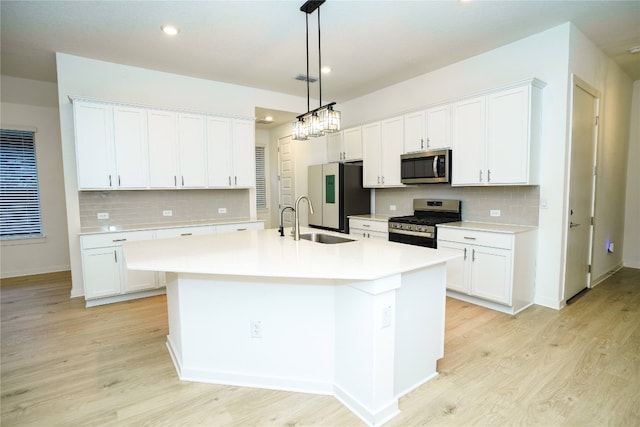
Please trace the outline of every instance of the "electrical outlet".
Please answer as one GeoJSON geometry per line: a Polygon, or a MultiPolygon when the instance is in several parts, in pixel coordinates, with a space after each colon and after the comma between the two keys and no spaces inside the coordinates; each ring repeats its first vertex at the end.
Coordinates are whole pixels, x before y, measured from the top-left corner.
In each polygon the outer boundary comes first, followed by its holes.
{"type": "Polygon", "coordinates": [[[490,210],[490,216],[494,217],[498,217],[501,216],[501,211],[499,210],[490,210]]]}
{"type": "Polygon", "coordinates": [[[109,219],[109,214],[107,213],[98,213],[97,215],[97,219],[103,219],[101,220],[109,219]]]}
{"type": "Polygon", "coordinates": [[[163,210],[163,212],[162,213],[164,217],[171,217],[173,215],[172,210],[163,210]]]}
{"type": "Polygon", "coordinates": [[[390,205],[389,208],[390,211],[396,211],[397,208],[396,205],[390,205]]]}
{"type": "Polygon", "coordinates": [[[251,338],[262,338],[263,334],[262,322],[259,320],[251,320],[250,323],[250,334],[251,338]]]}
{"type": "Polygon", "coordinates": [[[384,328],[389,327],[391,326],[392,308],[391,306],[386,306],[383,308],[382,317],[382,322],[381,327],[384,328]]]}
{"type": "Polygon", "coordinates": [[[219,214],[223,214],[227,213],[227,209],[225,208],[218,208],[218,212],[219,214]]]}

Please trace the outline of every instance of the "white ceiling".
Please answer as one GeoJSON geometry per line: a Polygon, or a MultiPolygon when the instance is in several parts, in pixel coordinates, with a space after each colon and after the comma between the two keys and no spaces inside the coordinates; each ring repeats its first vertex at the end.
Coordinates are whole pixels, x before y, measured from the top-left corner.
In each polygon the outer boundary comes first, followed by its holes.
{"type": "MultiPolygon", "coordinates": [[[[306,97],[306,84],[293,78],[306,72],[305,35],[305,14],[298,10],[304,1],[15,1],[1,0],[1,70],[3,75],[56,82],[55,51],[107,61],[297,95],[306,97]],[[176,38],[169,38],[160,31],[160,25],[174,23],[182,30],[176,38]]],[[[640,79],[640,54],[630,55],[626,49],[640,44],[640,1],[434,1],[360,1],[328,0],[321,8],[322,62],[334,70],[322,79],[323,101],[342,102],[481,53],[568,21],[572,22],[605,53],[616,61],[634,81],[640,79]]],[[[310,14],[311,76],[317,76],[317,16],[310,14]]],[[[317,98],[317,83],[312,85],[311,96],[317,98]]]]}

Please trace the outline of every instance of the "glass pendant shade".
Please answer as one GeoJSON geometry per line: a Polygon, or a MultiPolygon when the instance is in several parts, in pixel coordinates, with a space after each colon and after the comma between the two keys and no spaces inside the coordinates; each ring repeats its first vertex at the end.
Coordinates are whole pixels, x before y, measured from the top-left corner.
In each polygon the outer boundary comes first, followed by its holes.
{"type": "Polygon", "coordinates": [[[305,123],[302,117],[296,120],[297,121],[292,122],[292,140],[308,140],[308,128],[305,123]]]}

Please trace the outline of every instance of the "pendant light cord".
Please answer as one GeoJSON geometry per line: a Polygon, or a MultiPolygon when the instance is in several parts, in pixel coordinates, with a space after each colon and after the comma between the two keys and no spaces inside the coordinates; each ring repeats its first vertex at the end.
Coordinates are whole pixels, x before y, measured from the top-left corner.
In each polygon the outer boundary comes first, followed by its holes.
{"type": "Polygon", "coordinates": [[[322,105],[322,76],[321,53],[321,36],[320,13],[320,8],[319,6],[317,10],[318,18],[318,46],[319,60],[318,58],[319,64],[318,68],[319,72],[319,107],[323,106],[322,105]]]}
{"type": "Polygon", "coordinates": [[[310,111],[310,87],[309,64],[309,34],[308,15],[309,14],[305,13],[306,19],[306,70],[307,92],[307,111],[310,111]]]}

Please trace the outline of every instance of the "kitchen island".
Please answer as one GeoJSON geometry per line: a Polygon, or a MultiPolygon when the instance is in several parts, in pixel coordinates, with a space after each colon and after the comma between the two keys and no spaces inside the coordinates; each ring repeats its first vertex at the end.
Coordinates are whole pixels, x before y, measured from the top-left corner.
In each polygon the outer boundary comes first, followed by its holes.
{"type": "Polygon", "coordinates": [[[167,299],[169,323],[168,348],[181,380],[216,383],[333,395],[369,425],[379,425],[398,414],[398,398],[437,375],[435,362],[443,356],[446,262],[457,257],[456,253],[370,239],[334,244],[326,244],[304,240],[294,241],[290,235],[281,238],[275,229],[129,243],[123,246],[128,269],[167,272],[167,299]]]}

